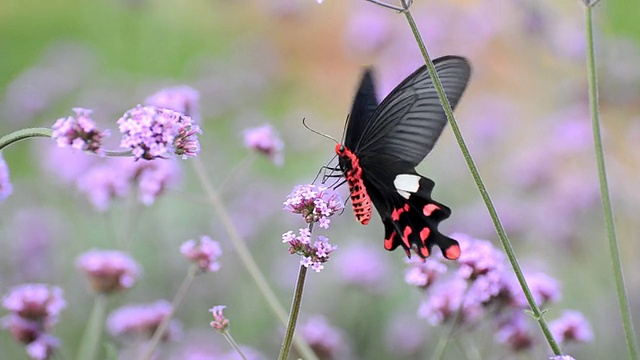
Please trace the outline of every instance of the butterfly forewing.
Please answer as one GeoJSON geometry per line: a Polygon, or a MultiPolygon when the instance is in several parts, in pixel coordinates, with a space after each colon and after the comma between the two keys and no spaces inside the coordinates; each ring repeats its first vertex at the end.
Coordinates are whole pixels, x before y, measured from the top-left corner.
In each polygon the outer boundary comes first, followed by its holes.
{"type": "MultiPolygon", "coordinates": [[[[382,102],[364,126],[358,124],[362,129],[361,133],[353,132],[345,137],[345,143],[356,142],[357,146],[351,148],[361,158],[383,154],[392,155],[415,166],[430,152],[447,122],[445,114],[426,66],[422,66],[395,88],[382,102]],[[353,135],[359,135],[356,141],[353,135]]],[[[454,108],[457,104],[467,84],[470,74],[470,68],[465,58],[452,56],[447,56],[435,60],[434,64],[450,104],[454,108]]]]}
{"type": "Polygon", "coordinates": [[[367,68],[364,72],[350,112],[345,138],[345,146],[350,149],[355,149],[360,136],[353,136],[356,134],[362,134],[366,124],[371,118],[373,114],[378,107],[378,102],[376,96],[375,86],[372,69],[367,68]]]}

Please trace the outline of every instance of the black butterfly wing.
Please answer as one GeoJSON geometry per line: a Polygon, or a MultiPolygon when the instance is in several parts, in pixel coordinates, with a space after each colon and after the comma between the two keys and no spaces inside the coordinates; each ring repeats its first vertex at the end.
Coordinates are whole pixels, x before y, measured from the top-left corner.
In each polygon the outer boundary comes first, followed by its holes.
{"type": "MultiPolygon", "coordinates": [[[[386,97],[367,121],[361,117],[350,121],[345,140],[347,148],[352,149],[360,159],[389,155],[415,166],[430,152],[447,122],[445,114],[426,66],[422,66],[402,82],[386,97]]],[[[434,60],[435,67],[452,108],[456,106],[467,84],[470,74],[470,66],[465,58],[454,56],[446,56],[434,60]]],[[[357,98],[353,104],[366,102],[357,98]]]]}
{"type": "Polygon", "coordinates": [[[371,68],[367,68],[363,73],[359,87],[353,102],[346,131],[344,145],[349,149],[355,149],[366,124],[371,118],[373,114],[378,107],[378,102],[376,96],[375,84],[373,76],[373,72],[371,68]]]}

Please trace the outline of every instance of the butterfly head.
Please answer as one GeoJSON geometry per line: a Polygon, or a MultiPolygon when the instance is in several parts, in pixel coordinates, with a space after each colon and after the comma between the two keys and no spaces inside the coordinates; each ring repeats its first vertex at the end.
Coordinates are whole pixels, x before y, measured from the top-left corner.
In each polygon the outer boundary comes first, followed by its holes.
{"type": "Polygon", "coordinates": [[[335,147],[335,151],[338,156],[344,156],[347,150],[345,146],[342,144],[341,143],[337,143],[335,147]]]}

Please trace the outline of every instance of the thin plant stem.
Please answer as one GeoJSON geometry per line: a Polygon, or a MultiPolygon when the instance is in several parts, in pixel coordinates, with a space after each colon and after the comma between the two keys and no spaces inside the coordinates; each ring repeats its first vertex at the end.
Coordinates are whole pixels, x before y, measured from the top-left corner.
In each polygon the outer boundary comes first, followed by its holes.
{"type": "Polygon", "coordinates": [[[555,355],[562,355],[561,349],[551,333],[547,324],[543,317],[543,313],[538,306],[529,288],[514,251],[512,247],[493,203],[486,188],[473,159],[463,138],[454,116],[452,109],[428,52],[408,5],[404,0],[402,0],[405,9],[404,14],[412,31],[419,48],[422,54],[444,110],[446,116],[469,169],[492,220],[498,236],[524,294],[531,309],[531,314],[538,323],[551,349],[555,355]]]}
{"type": "MultiPolygon", "coordinates": [[[[285,326],[287,325],[287,314],[285,308],[281,305],[250,252],[246,244],[238,233],[218,194],[214,189],[202,163],[198,157],[191,161],[203,188],[211,204],[218,215],[241,261],[254,281],[269,307],[274,313],[280,322],[285,326]]],[[[305,360],[318,360],[317,356],[304,340],[299,337],[294,337],[294,343],[296,349],[305,360]]]]}
{"type": "Polygon", "coordinates": [[[142,347],[146,349],[140,359],[148,360],[152,358],[153,353],[159,344],[167,329],[171,321],[173,316],[178,309],[190,287],[193,283],[195,277],[201,270],[199,266],[193,263],[189,269],[179,289],[173,299],[169,313],[165,316],[156,330],[153,335],[147,346],[142,347]]]}
{"type": "Polygon", "coordinates": [[[593,4],[587,4],[585,11],[585,21],[587,48],[587,64],[590,108],[595,149],[604,219],[607,233],[619,305],[630,359],[638,359],[637,339],[634,328],[625,286],[613,213],[608,185],[600,127],[599,104],[598,97],[597,76],[595,62],[592,13],[593,4]]]}
{"type": "Polygon", "coordinates": [[[298,277],[290,312],[289,319],[285,335],[280,352],[279,360],[285,360],[288,358],[299,313],[301,306],[303,292],[307,271],[307,267],[301,265],[299,271],[298,277]]]}
{"type": "Polygon", "coordinates": [[[230,345],[238,354],[243,360],[247,360],[246,356],[243,353],[238,345],[233,338],[228,330],[226,330],[222,333],[225,339],[230,345]]]}
{"type": "Polygon", "coordinates": [[[81,341],[77,356],[77,360],[92,360],[97,358],[97,354],[105,319],[108,300],[107,296],[104,294],[97,294],[94,302],[94,306],[81,341]]]}

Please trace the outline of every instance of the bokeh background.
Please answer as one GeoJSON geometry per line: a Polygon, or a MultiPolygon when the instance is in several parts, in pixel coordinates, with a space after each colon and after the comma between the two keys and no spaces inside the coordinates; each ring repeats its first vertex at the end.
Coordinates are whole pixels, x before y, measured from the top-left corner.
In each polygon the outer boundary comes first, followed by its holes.
{"type": "MultiPolygon", "coordinates": [[[[376,66],[380,98],[423,62],[404,17],[361,0],[315,2],[311,0],[113,1],[0,1],[0,135],[29,126],[49,126],[78,106],[92,109],[100,126],[112,129],[112,145],[117,145],[117,118],[165,86],[188,85],[199,91],[202,132],[200,155],[233,220],[283,304],[288,307],[299,262],[281,242],[281,233],[304,226],[298,217],[281,211],[283,201],[295,184],[309,183],[332,156],[334,143],[303,128],[302,117],[318,130],[339,138],[363,64],[376,66]],[[281,168],[243,146],[242,130],[268,123],[277,129],[286,147],[281,168]]],[[[580,1],[417,0],[412,8],[432,57],[455,54],[467,57],[473,66],[472,80],[456,112],[458,122],[525,269],[542,270],[562,283],[563,298],[549,310],[551,319],[567,308],[580,310],[592,324],[595,339],[591,343],[566,346],[567,351],[580,359],[624,359],[626,352],[601,213],[587,99],[583,5],[580,1]]],[[[189,266],[177,249],[183,241],[205,234],[222,243],[221,271],[199,276],[176,317],[184,324],[181,340],[163,345],[161,358],[216,359],[230,348],[209,326],[211,306],[224,303],[235,340],[275,359],[283,329],[267,306],[237,256],[215,212],[211,208],[188,160],[180,162],[182,180],[148,207],[136,202],[135,195],[114,201],[108,211],[98,212],[76,187],[67,165],[83,161],[58,152],[53,141],[37,138],[11,147],[2,152],[10,167],[14,194],[0,205],[0,289],[3,294],[12,286],[26,282],[42,282],[62,286],[68,305],[53,333],[62,340],[61,358],[73,358],[93,301],[88,283],[74,265],[75,257],[92,248],[115,248],[127,251],[144,267],[144,275],[132,289],[113,298],[110,307],[172,298],[189,266]]],[[[404,252],[387,253],[382,246],[382,226],[376,219],[366,228],[355,222],[349,206],[326,233],[339,247],[322,273],[309,275],[300,325],[320,314],[334,327],[344,348],[334,359],[427,359],[448,327],[432,327],[416,315],[423,293],[404,282],[404,252]],[[359,277],[347,276],[360,266],[367,267],[359,277]]],[[[594,11],[602,120],[610,182],[632,311],[640,317],[638,167],[640,163],[640,4],[630,0],[602,0],[594,11]]],[[[434,198],[452,207],[453,215],[440,226],[444,233],[461,232],[499,244],[450,129],[446,129],[438,145],[418,170],[436,182],[434,198]]],[[[539,337],[533,350],[517,353],[494,341],[492,327],[480,325],[461,336],[463,345],[453,346],[445,358],[460,359],[463,347],[477,349],[478,358],[545,358],[549,351],[539,337]]],[[[0,359],[26,359],[23,347],[0,331],[0,359]]]]}

